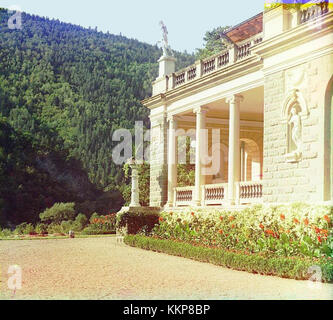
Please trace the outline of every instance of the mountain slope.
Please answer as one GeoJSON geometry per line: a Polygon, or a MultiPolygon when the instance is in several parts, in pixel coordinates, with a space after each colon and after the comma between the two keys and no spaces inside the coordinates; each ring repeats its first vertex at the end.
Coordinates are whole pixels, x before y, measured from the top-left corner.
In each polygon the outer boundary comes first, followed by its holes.
{"type": "MultiPolygon", "coordinates": [[[[125,37],[107,34],[57,21],[26,14],[22,14],[23,30],[9,30],[6,23],[10,15],[7,10],[1,9],[0,14],[0,113],[7,118],[12,129],[28,133],[33,137],[35,145],[44,150],[49,150],[66,155],[65,161],[72,159],[79,161],[93,183],[100,189],[107,188],[112,190],[124,183],[123,171],[111,162],[112,149],[116,145],[111,140],[113,131],[119,128],[133,129],[135,121],[142,121],[149,127],[148,110],[141,105],[140,101],[151,94],[151,81],[156,78],[158,68],[157,61],[162,52],[157,46],[153,46],[125,37]]],[[[185,54],[176,53],[179,69],[194,62],[194,56],[185,54]]]]}

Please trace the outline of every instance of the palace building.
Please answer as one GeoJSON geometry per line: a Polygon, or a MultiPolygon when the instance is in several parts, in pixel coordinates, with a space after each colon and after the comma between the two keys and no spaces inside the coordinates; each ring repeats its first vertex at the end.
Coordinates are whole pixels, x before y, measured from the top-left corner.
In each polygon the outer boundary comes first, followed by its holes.
{"type": "Polygon", "coordinates": [[[333,11],[328,2],[324,1],[313,5],[290,5],[278,4],[226,31],[226,49],[218,54],[202,60],[182,70],[175,72],[175,59],[166,52],[159,61],[159,76],[153,84],[153,95],[142,102],[150,111],[151,126],[150,187],[150,207],[173,208],[187,206],[236,206],[257,203],[274,204],[296,202],[327,203],[333,201],[333,122],[332,99],[333,41],[333,11]],[[195,169],[195,181],[192,186],[178,186],[177,165],[186,158],[180,151],[187,140],[191,140],[190,151],[195,169]]]}

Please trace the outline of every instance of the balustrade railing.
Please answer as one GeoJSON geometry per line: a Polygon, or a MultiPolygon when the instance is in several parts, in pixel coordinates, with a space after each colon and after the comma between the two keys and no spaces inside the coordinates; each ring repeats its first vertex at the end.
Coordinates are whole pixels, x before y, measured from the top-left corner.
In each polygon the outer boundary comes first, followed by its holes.
{"type": "Polygon", "coordinates": [[[175,206],[181,206],[190,205],[193,200],[194,187],[178,187],[180,188],[175,188],[175,206]]]}
{"type": "Polygon", "coordinates": [[[203,186],[203,192],[202,197],[204,206],[211,205],[222,205],[225,201],[227,197],[228,184],[213,184],[211,185],[207,185],[203,186]]]}
{"type": "Polygon", "coordinates": [[[203,75],[204,75],[211,72],[215,70],[216,66],[216,57],[212,58],[210,58],[210,59],[203,62],[203,75]]]}
{"type": "Polygon", "coordinates": [[[301,10],[300,15],[300,24],[305,23],[310,20],[314,19],[328,12],[329,10],[328,3],[329,5],[328,1],[322,1],[322,2],[315,4],[311,5],[311,6],[304,10],[301,10]]]}
{"type": "Polygon", "coordinates": [[[228,64],[229,64],[229,51],[225,52],[224,53],[219,55],[217,61],[218,61],[217,65],[219,69],[220,68],[228,64]]]}
{"type": "MultiPolygon", "coordinates": [[[[261,203],[263,199],[263,185],[262,181],[255,181],[251,182],[240,182],[236,184],[236,188],[237,192],[236,199],[237,203],[244,204],[261,203]]],[[[228,203],[228,183],[224,183],[220,184],[214,184],[206,185],[202,186],[202,206],[219,205],[223,205],[228,203]]],[[[193,202],[194,192],[195,187],[191,186],[192,187],[179,187],[174,189],[175,195],[174,197],[175,201],[175,207],[184,206],[191,206],[193,202]]]]}
{"type": "Polygon", "coordinates": [[[237,188],[237,197],[239,200],[240,204],[256,202],[259,202],[263,197],[263,185],[262,181],[258,181],[254,182],[242,182],[238,183],[237,188]]]}
{"type": "Polygon", "coordinates": [[[197,74],[197,70],[196,66],[191,68],[190,68],[187,73],[187,80],[190,81],[196,78],[197,74]]]}
{"type": "Polygon", "coordinates": [[[237,54],[237,59],[240,60],[250,55],[251,42],[248,42],[238,47],[237,54]]]}
{"type": "Polygon", "coordinates": [[[207,75],[222,68],[234,63],[247,57],[251,55],[251,48],[255,45],[259,44],[263,40],[263,36],[264,35],[260,34],[255,37],[251,39],[247,42],[233,48],[225,50],[220,53],[197,62],[196,64],[184,69],[177,72],[172,75],[173,80],[171,85],[168,86],[169,90],[183,85],[186,83],[207,75]]]}
{"type": "Polygon", "coordinates": [[[181,72],[180,74],[176,75],[175,80],[175,86],[179,86],[185,83],[185,72],[181,72]]]}

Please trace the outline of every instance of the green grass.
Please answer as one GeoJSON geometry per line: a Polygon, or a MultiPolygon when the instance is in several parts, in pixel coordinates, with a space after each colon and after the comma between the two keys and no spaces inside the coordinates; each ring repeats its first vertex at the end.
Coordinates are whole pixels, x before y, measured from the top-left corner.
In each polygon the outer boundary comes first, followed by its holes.
{"type": "Polygon", "coordinates": [[[331,261],[327,260],[317,260],[308,258],[294,257],[269,256],[260,254],[248,254],[200,246],[195,246],[185,242],[178,242],[171,240],[166,240],[136,235],[128,235],[124,240],[127,245],[143,249],[191,259],[202,262],[207,262],[216,265],[241,271],[245,271],[251,273],[274,276],[299,280],[308,280],[310,276],[309,272],[309,268],[313,266],[319,266],[322,271],[322,282],[333,282],[333,265],[331,261]]]}

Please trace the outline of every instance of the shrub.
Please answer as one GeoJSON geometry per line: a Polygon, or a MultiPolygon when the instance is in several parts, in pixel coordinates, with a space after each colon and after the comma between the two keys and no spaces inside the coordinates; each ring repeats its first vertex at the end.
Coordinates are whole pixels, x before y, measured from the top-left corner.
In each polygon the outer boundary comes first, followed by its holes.
{"type": "Polygon", "coordinates": [[[60,226],[61,228],[61,233],[68,234],[69,232],[69,231],[73,230],[74,222],[72,221],[62,221],[60,226]]]}
{"type": "Polygon", "coordinates": [[[62,228],[60,224],[54,223],[52,223],[48,225],[47,230],[49,234],[62,233],[62,228]]]}
{"type": "Polygon", "coordinates": [[[322,280],[325,282],[333,282],[333,265],[329,260],[325,259],[320,260],[316,259],[296,257],[285,257],[271,256],[259,254],[248,254],[241,252],[236,252],[215,248],[193,245],[189,243],[176,241],[159,239],[137,235],[130,235],[125,237],[125,243],[131,246],[140,248],[188,258],[203,262],[211,263],[220,266],[231,268],[242,271],[246,271],[252,273],[256,273],[300,280],[309,279],[310,275],[309,273],[310,267],[315,265],[320,267],[322,271],[322,280]]]}
{"type": "Polygon", "coordinates": [[[260,252],[273,253],[278,256],[298,256],[319,257],[330,254],[333,246],[328,234],[332,227],[333,207],[327,206],[319,206],[299,204],[272,206],[253,206],[237,212],[233,211],[212,209],[191,210],[187,209],[181,212],[167,213],[162,213],[159,223],[154,229],[152,234],[164,239],[176,239],[198,243],[204,245],[213,245],[220,248],[242,250],[246,250],[253,253],[260,252]]]}
{"type": "Polygon", "coordinates": [[[73,231],[81,231],[87,226],[88,222],[88,221],[87,217],[83,214],[80,214],[76,217],[75,222],[75,230],[73,231]]]}
{"type": "Polygon", "coordinates": [[[12,233],[10,229],[2,229],[4,230],[0,230],[0,237],[2,238],[6,238],[12,236],[12,233]]]}
{"type": "Polygon", "coordinates": [[[47,229],[48,229],[46,224],[42,223],[40,223],[36,225],[35,230],[38,234],[47,234],[47,229]]]}
{"type": "Polygon", "coordinates": [[[19,235],[24,235],[33,234],[35,230],[33,224],[23,223],[19,225],[15,228],[14,234],[19,235]]]}
{"type": "Polygon", "coordinates": [[[149,234],[158,223],[159,219],[159,213],[152,211],[144,211],[146,210],[138,211],[130,211],[132,210],[126,212],[118,213],[117,218],[117,225],[116,223],[117,230],[127,228],[127,234],[136,234],[142,232],[145,234],[149,234]]]}
{"type": "Polygon", "coordinates": [[[74,210],[75,204],[73,203],[57,203],[52,207],[47,209],[42,213],[40,214],[40,218],[42,222],[52,223],[52,222],[60,224],[63,221],[68,220],[72,220],[75,216],[75,208],[74,210]]]}

